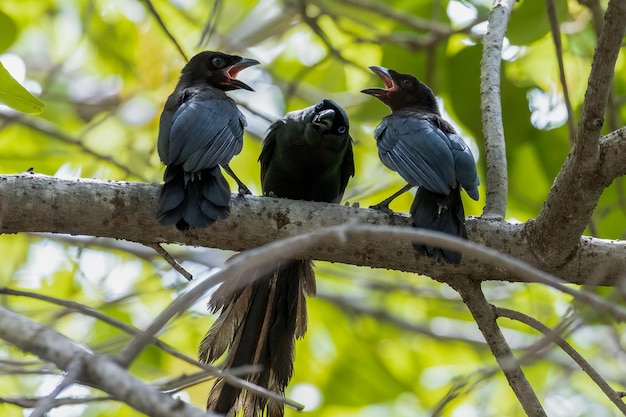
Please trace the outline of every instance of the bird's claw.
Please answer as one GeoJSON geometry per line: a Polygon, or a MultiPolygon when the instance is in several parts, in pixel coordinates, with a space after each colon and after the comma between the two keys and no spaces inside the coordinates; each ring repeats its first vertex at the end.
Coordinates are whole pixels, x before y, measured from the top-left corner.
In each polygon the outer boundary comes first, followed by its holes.
{"type": "Polygon", "coordinates": [[[241,184],[238,189],[238,196],[242,198],[245,198],[246,195],[252,195],[252,193],[248,188],[248,187],[242,184],[241,184]]]}
{"type": "Polygon", "coordinates": [[[345,206],[347,207],[360,208],[360,204],[359,202],[355,202],[351,205],[349,201],[346,201],[344,205],[345,206]]]}
{"type": "Polygon", "coordinates": [[[387,214],[393,214],[393,209],[392,211],[389,207],[389,202],[385,201],[382,202],[371,206],[368,208],[375,210],[380,211],[387,214]]]}

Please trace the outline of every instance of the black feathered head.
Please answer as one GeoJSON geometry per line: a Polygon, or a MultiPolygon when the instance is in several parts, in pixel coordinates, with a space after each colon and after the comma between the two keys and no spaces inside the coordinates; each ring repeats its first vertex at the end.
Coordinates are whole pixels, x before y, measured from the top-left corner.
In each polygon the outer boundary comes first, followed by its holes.
{"type": "Polygon", "coordinates": [[[390,107],[392,111],[398,110],[406,107],[417,108],[429,112],[439,114],[438,106],[434,94],[430,88],[412,75],[404,74],[379,66],[372,66],[368,68],[381,78],[386,88],[368,88],[360,92],[374,96],[390,107]]]}
{"type": "Polygon", "coordinates": [[[245,89],[250,91],[254,91],[250,86],[236,79],[237,74],[244,69],[251,66],[260,64],[257,60],[211,51],[203,51],[196,55],[186,64],[181,73],[181,82],[185,82],[185,84],[205,83],[225,91],[240,89],[245,89]]]}

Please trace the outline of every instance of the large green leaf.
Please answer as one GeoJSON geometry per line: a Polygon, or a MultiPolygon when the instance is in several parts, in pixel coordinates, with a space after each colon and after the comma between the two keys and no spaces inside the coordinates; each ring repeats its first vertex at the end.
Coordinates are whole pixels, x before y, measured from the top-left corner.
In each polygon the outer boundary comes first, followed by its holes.
{"type": "Polygon", "coordinates": [[[0,62],[0,102],[1,102],[18,111],[29,114],[38,114],[42,112],[45,105],[42,101],[35,97],[11,76],[4,66],[0,62]]]}

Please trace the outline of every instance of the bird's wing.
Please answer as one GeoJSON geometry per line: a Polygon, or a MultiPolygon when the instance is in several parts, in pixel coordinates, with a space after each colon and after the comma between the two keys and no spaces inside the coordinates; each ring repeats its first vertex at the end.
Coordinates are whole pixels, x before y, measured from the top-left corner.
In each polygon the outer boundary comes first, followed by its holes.
{"type": "Polygon", "coordinates": [[[164,111],[161,120],[161,131],[165,132],[159,135],[159,151],[167,146],[165,163],[172,163],[183,166],[184,171],[195,172],[228,163],[230,159],[241,151],[243,143],[243,133],[246,122],[244,117],[230,98],[226,97],[216,97],[203,89],[193,88],[183,92],[181,103],[174,111],[164,111]]]}
{"type": "Polygon", "coordinates": [[[456,171],[456,176],[457,180],[466,191],[471,198],[475,200],[479,200],[478,186],[480,182],[478,177],[476,165],[474,158],[469,148],[462,138],[455,134],[449,134],[450,143],[456,171]]]}
{"type": "Polygon", "coordinates": [[[343,194],[348,183],[350,177],[354,176],[355,170],[353,151],[352,138],[348,136],[348,147],[341,165],[341,177],[340,188],[341,192],[337,199],[337,204],[342,200],[343,194]]]}
{"type": "Polygon", "coordinates": [[[446,134],[427,118],[417,116],[393,114],[384,118],[375,131],[380,159],[387,167],[397,172],[410,184],[416,186],[422,186],[432,192],[448,195],[451,189],[456,188],[457,183],[454,158],[449,144],[450,140],[446,134]]]}
{"type": "Polygon", "coordinates": [[[260,172],[261,178],[261,182],[263,185],[264,178],[266,173],[273,158],[276,145],[277,138],[278,132],[281,127],[285,125],[285,121],[282,119],[272,123],[268,129],[268,132],[263,142],[262,150],[258,159],[260,163],[261,167],[260,172]]]}

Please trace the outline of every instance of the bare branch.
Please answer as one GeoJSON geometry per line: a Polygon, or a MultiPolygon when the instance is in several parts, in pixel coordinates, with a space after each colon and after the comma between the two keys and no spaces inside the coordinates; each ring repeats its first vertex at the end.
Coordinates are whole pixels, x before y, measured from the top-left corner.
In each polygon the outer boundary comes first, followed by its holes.
{"type": "Polygon", "coordinates": [[[546,0],[547,12],[555,49],[559,70],[560,81],[563,91],[564,100],[568,114],[567,123],[571,145],[574,144],[576,133],[575,122],[575,118],[571,103],[565,72],[565,68],[563,60],[563,52],[561,40],[561,35],[558,22],[556,8],[554,2],[556,0],[546,0]]]}
{"type": "Polygon", "coordinates": [[[591,164],[598,159],[598,150],[597,145],[604,119],[604,114],[612,86],[615,64],[622,45],[626,27],[626,2],[619,0],[611,0],[604,16],[604,23],[598,40],[582,108],[577,139],[577,151],[574,156],[580,163],[591,164]]]}
{"type": "Polygon", "coordinates": [[[623,127],[615,131],[614,131],[600,139],[600,158],[602,183],[609,183],[614,179],[620,176],[626,175],[626,127],[623,127]]]}
{"type": "MultiPolygon", "coordinates": [[[[218,222],[208,229],[196,229],[183,233],[172,227],[161,227],[155,217],[160,186],[149,184],[91,180],[68,180],[38,175],[23,174],[19,175],[0,176],[0,233],[46,232],[109,237],[143,243],[178,243],[191,246],[215,247],[239,251],[255,247],[290,236],[325,227],[342,224],[356,220],[364,224],[404,226],[409,224],[408,216],[400,214],[390,216],[375,210],[361,209],[333,204],[297,201],[264,197],[232,198],[231,214],[227,220],[218,222]]],[[[488,264],[476,262],[468,257],[458,266],[438,263],[415,252],[411,245],[401,241],[382,242],[374,238],[348,241],[340,251],[335,244],[322,244],[311,247],[301,255],[303,259],[313,259],[421,273],[439,280],[451,279],[457,276],[467,276],[481,280],[521,280],[516,275],[488,264]]],[[[548,271],[568,282],[601,285],[616,285],[626,273],[626,242],[613,241],[584,237],[580,239],[580,249],[566,265],[548,271]]],[[[528,248],[523,225],[469,218],[466,222],[470,239],[533,265],[538,264],[534,255],[528,248]]]]}
{"type": "Polygon", "coordinates": [[[508,20],[513,4],[516,0],[496,0],[490,14],[488,22],[488,30],[483,40],[483,54],[481,64],[481,79],[480,88],[482,119],[485,143],[485,155],[487,171],[486,202],[482,216],[486,218],[502,220],[506,213],[508,187],[506,148],[504,138],[500,89],[500,72],[502,47],[508,20]]]}
{"type": "Polygon", "coordinates": [[[162,29],[166,36],[173,44],[185,61],[188,61],[188,57],[183,50],[180,44],[169,30],[169,29],[162,19],[160,15],[154,6],[151,0],[143,0],[151,14],[152,14],[161,29],[162,29]]]}
{"type": "Polygon", "coordinates": [[[626,405],[623,401],[620,394],[610,387],[608,384],[581,354],[574,349],[566,340],[557,333],[537,320],[520,312],[504,308],[496,307],[496,314],[500,317],[504,317],[521,322],[535,329],[544,334],[547,338],[555,343],[575,361],[580,367],[618,408],[626,416],[626,405]]]}
{"type": "Polygon", "coordinates": [[[81,371],[79,380],[99,388],[143,413],[155,417],[206,417],[205,412],[160,392],[129,374],[110,357],[92,354],[71,342],[70,340],[51,329],[28,319],[3,307],[0,307],[0,322],[4,323],[0,328],[0,338],[24,351],[30,352],[38,356],[42,359],[53,363],[60,369],[66,370],[70,364],[80,361],[81,371]]]}
{"type": "Polygon", "coordinates": [[[358,0],[357,0],[343,0],[343,4],[348,4],[355,7],[372,12],[382,17],[384,17],[407,26],[418,31],[424,31],[436,34],[447,34],[451,29],[447,25],[431,20],[419,17],[409,13],[405,13],[386,6],[384,3],[358,0]]]}
{"type": "Polygon", "coordinates": [[[486,299],[480,286],[480,282],[459,279],[450,284],[461,296],[464,302],[470,311],[487,342],[495,358],[527,415],[534,417],[547,416],[540,402],[521,369],[519,363],[511,351],[496,321],[497,317],[493,308],[486,299]]]}
{"type": "Polygon", "coordinates": [[[74,360],[68,364],[66,373],[62,379],[52,392],[47,396],[42,398],[37,402],[36,406],[30,415],[30,417],[44,417],[48,411],[50,411],[54,406],[55,399],[67,388],[76,382],[82,370],[81,364],[80,360],[74,360]]]}
{"type": "Polygon", "coordinates": [[[117,161],[111,156],[103,154],[89,147],[79,138],[75,138],[61,131],[53,124],[43,119],[39,118],[26,116],[19,114],[4,114],[0,113],[0,120],[4,120],[11,122],[18,123],[28,128],[60,141],[66,143],[80,147],[85,154],[90,155],[99,160],[109,163],[121,170],[128,175],[143,180],[147,180],[144,176],[131,170],[128,166],[124,165],[117,161]]]}
{"type": "Polygon", "coordinates": [[[160,244],[156,243],[152,244],[151,242],[146,245],[152,248],[160,255],[161,255],[164,260],[171,265],[173,269],[180,273],[183,277],[189,281],[191,281],[193,278],[192,274],[190,273],[181,266],[160,244]]]}

